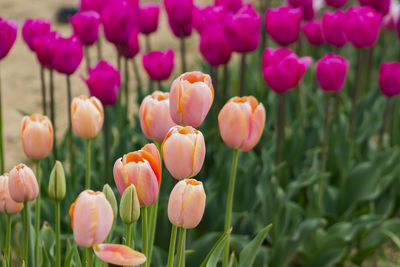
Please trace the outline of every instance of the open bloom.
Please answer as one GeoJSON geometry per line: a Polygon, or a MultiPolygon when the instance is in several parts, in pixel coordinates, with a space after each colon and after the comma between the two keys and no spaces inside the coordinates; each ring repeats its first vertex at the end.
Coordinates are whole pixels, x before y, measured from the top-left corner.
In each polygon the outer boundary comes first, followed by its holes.
{"type": "Polygon", "coordinates": [[[303,32],[308,42],[313,45],[321,45],[325,42],[322,30],[321,21],[322,20],[311,20],[307,22],[302,26],[302,28],[303,32]]]}
{"type": "Polygon", "coordinates": [[[205,144],[203,134],[199,131],[189,126],[184,127],[180,126],[173,126],[168,133],[162,145],[162,153],[165,165],[168,170],[174,178],[179,179],[189,178],[193,177],[199,173],[203,164],[205,156],[205,144]]]}
{"type": "Polygon", "coordinates": [[[400,63],[396,62],[388,63],[385,62],[381,64],[379,71],[379,75],[378,82],[381,90],[384,95],[388,97],[392,97],[400,94],[400,63]]]}
{"type": "Polygon", "coordinates": [[[193,127],[197,127],[201,125],[212,105],[214,97],[214,90],[211,81],[211,77],[208,75],[198,71],[183,73],[172,83],[170,90],[170,111],[171,117],[176,124],[185,125],[189,125],[193,127]]]}
{"type": "Polygon", "coordinates": [[[39,187],[35,175],[31,169],[24,164],[19,164],[12,169],[9,174],[9,179],[8,183],[9,193],[12,199],[17,202],[24,202],[34,200],[37,196],[39,192],[39,187]]]}
{"type": "Polygon", "coordinates": [[[80,137],[84,139],[91,139],[95,137],[100,131],[102,127],[104,119],[104,114],[103,107],[100,101],[95,97],[89,97],[82,95],[73,99],[71,105],[71,114],[72,128],[75,134],[80,137]]]}
{"type": "Polygon", "coordinates": [[[9,193],[9,185],[8,187],[9,180],[9,176],[6,172],[6,174],[0,175],[0,212],[2,212],[8,214],[15,214],[21,211],[23,207],[23,204],[19,202],[14,201],[11,197],[9,193]]]}
{"type": "Polygon", "coordinates": [[[50,32],[50,22],[46,21],[42,19],[27,19],[24,23],[22,29],[22,36],[26,44],[27,44],[31,51],[34,51],[34,40],[36,37],[44,35],[50,32]]]}
{"type": "Polygon", "coordinates": [[[249,151],[257,144],[261,137],[265,125],[266,113],[263,104],[258,102],[252,95],[248,97],[233,97],[223,107],[218,116],[219,127],[222,139],[230,147],[245,151],[249,151]]]}
{"type": "Polygon", "coordinates": [[[181,181],[176,184],[171,192],[168,203],[168,217],[171,223],[174,225],[188,229],[195,228],[200,222],[203,216],[205,208],[206,196],[202,183],[194,179],[186,179],[181,181]]]}
{"type": "Polygon", "coordinates": [[[63,74],[70,75],[74,73],[77,69],[82,61],[83,55],[83,46],[79,40],[76,36],[72,36],[69,38],[58,38],[56,41],[54,52],[52,60],[52,67],[58,72],[63,74]]]}
{"type": "Polygon", "coordinates": [[[330,44],[336,47],[342,47],[346,44],[347,40],[346,38],[344,29],[346,21],[346,13],[340,10],[333,12],[324,12],[324,13],[321,19],[323,35],[325,40],[330,44]]]}
{"type": "Polygon", "coordinates": [[[131,184],[135,185],[139,200],[141,206],[150,206],[157,200],[161,179],[161,166],[160,157],[157,149],[154,144],[148,144],[141,149],[141,150],[129,153],[118,159],[114,165],[114,179],[117,187],[121,195],[122,195],[125,189],[131,184]]]}
{"type": "Polygon", "coordinates": [[[149,76],[152,80],[159,81],[165,80],[169,78],[171,74],[174,67],[174,52],[172,49],[168,49],[164,51],[152,51],[143,55],[142,58],[143,66],[149,76]]]}
{"type": "Polygon", "coordinates": [[[139,115],[140,123],[143,134],[148,138],[156,141],[160,143],[163,141],[168,132],[171,127],[175,126],[175,123],[172,121],[169,110],[169,93],[159,92],[161,91],[156,91],[150,95],[146,96],[143,100],[140,106],[139,115]]]}
{"type": "Polygon", "coordinates": [[[138,24],[140,32],[144,34],[149,34],[156,31],[158,27],[159,15],[160,11],[160,7],[159,5],[154,3],[149,2],[141,5],[138,11],[138,24]]]}
{"type": "Polygon", "coordinates": [[[4,58],[9,52],[15,42],[17,36],[17,32],[18,26],[17,22],[13,20],[7,20],[0,17],[0,59],[4,58]]]}
{"type": "Polygon", "coordinates": [[[74,33],[79,39],[84,46],[89,46],[93,44],[97,41],[98,37],[100,22],[100,16],[98,12],[92,11],[81,11],[70,18],[70,22],[73,28],[74,33]]]}
{"type": "Polygon", "coordinates": [[[316,67],[315,69],[317,80],[322,90],[327,91],[337,92],[341,90],[345,82],[347,71],[349,66],[349,62],[344,58],[338,55],[333,55],[335,54],[328,53],[316,63],[316,67]]]}
{"type": "Polygon", "coordinates": [[[26,155],[30,158],[34,160],[40,160],[46,158],[51,152],[53,145],[53,139],[54,135],[51,121],[45,116],[37,114],[34,114],[30,116],[24,116],[22,120],[21,129],[21,134],[23,149],[26,155]]]}

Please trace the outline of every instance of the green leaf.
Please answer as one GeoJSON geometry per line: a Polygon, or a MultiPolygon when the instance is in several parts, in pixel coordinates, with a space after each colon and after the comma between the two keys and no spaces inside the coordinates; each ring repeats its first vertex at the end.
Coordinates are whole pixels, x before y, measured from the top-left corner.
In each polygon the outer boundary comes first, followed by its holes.
{"type": "Polygon", "coordinates": [[[381,232],[386,235],[395,243],[398,248],[399,250],[400,248],[400,238],[392,232],[386,229],[382,229],[381,232]]]}
{"type": "Polygon", "coordinates": [[[244,247],[239,256],[239,267],[243,267],[252,266],[255,259],[258,251],[263,242],[272,226],[272,224],[270,224],[267,226],[259,232],[253,240],[244,247]]]}
{"type": "Polygon", "coordinates": [[[228,239],[228,237],[232,230],[232,228],[231,228],[223,234],[217,241],[212,248],[206,257],[201,265],[201,267],[206,267],[216,266],[218,262],[218,261],[228,239]]]}

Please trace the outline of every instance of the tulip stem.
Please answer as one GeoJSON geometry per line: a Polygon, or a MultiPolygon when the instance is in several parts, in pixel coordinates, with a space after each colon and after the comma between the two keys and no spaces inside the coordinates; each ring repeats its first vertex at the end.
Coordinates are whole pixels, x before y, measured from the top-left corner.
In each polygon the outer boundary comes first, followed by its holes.
{"type": "Polygon", "coordinates": [[[223,104],[228,97],[228,93],[227,91],[229,78],[228,75],[229,75],[228,68],[228,63],[225,63],[223,67],[223,71],[222,88],[222,101],[221,101],[223,104]]]}
{"type": "Polygon", "coordinates": [[[177,232],[177,227],[178,226],[172,225],[170,241],[168,257],[168,260],[167,267],[173,267],[174,263],[175,248],[177,232]]]}
{"type": "Polygon", "coordinates": [[[70,75],[66,75],[67,91],[67,98],[68,104],[67,102],[68,110],[68,120],[69,118],[68,125],[68,144],[69,164],[71,181],[73,185],[75,185],[74,164],[73,146],[72,131],[71,107],[72,98],[71,89],[71,84],[70,75]]]}
{"type": "Polygon", "coordinates": [[[146,49],[146,53],[149,53],[151,51],[151,47],[150,36],[151,35],[147,34],[145,36],[145,43],[146,49]]]}
{"type": "Polygon", "coordinates": [[[102,50],[101,39],[99,35],[97,42],[96,41],[97,51],[97,60],[100,61],[101,61],[102,57],[102,50]]]}
{"type": "Polygon", "coordinates": [[[27,224],[30,222],[29,215],[29,204],[26,200],[24,203],[24,209],[23,213],[24,217],[24,242],[23,257],[25,265],[25,266],[29,266],[28,261],[28,241],[29,231],[30,225],[27,224]]]}
{"type": "Polygon", "coordinates": [[[84,48],[84,52],[86,63],[86,72],[89,73],[89,69],[91,64],[90,61],[89,48],[90,47],[85,45],[84,48]]]}
{"type": "MultiPolygon", "coordinates": [[[[148,258],[148,219],[147,207],[143,207],[142,210],[142,251],[144,255],[148,258]]],[[[145,267],[147,266],[147,259],[146,262],[144,264],[145,267]]]]}
{"type": "Polygon", "coordinates": [[[354,132],[356,123],[357,107],[359,89],[361,82],[362,71],[363,63],[362,61],[364,57],[363,52],[364,51],[360,49],[358,52],[357,67],[357,68],[354,85],[353,95],[352,102],[351,119],[349,131],[349,138],[352,139],[353,137],[354,132]]]}
{"type": "Polygon", "coordinates": [[[126,238],[125,243],[126,241],[126,246],[131,247],[131,233],[132,223],[128,223],[130,224],[126,224],[126,238]]]}
{"type": "Polygon", "coordinates": [[[103,129],[104,147],[104,167],[105,183],[107,183],[109,178],[109,156],[110,152],[109,147],[109,124],[108,111],[108,107],[106,106],[104,106],[104,125],[103,129]]]}
{"type": "Polygon", "coordinates": [[[132,59],[133,70],[137,84],[138,92],[138,101],[136,102],[140,103],[142,99],[143,95],[142,90],[142,83],[139,72],[137,64],[135,58],[132,59]]]}
{"type": "Polygon", "coordinates": [[[185,44],[185,39],[183,30],[181,27],[180,32],[180,45],[181,57],[181,61],[182,73],[185,73],[186,71],[186,60],[185,49],[186,51],[185,44]]]}
{"type": "Polygon", "coordinates": [[[384,112],[383,117],[383,121],[379,136],[378,147],[380,149],[382,148],[383,138],[386,131],[387,122],[390,112],[390,98],[387,98],[384,112]]]}
{"type": "Polygon", "coordinates": [[[36,177],[38,184],[39,188],[39,192],[35,201],[36,201],[35,206],[35,266],[39,266],[39,259],[40,237],[39,233],[40,229],[40,211],[41,189],[41,184],[40,165],[40,160],[36,160],[36,177]]]}
{"type": "MultiPolygon", "coordinates": [[[[238,157],[239,153],[238,149],[234,149],[233,151],[233,155],[231,173],[229,183],[227,200],[226,207],[225,222],[224,231],[226,231],[231,228],[231,223],[232,211],[234,192],[235,183],[237,170],[238,157]]],[[[223,263],[223,267],[229,266],[228,265],[229,259],[230,243],[229,235],[225,247],[224,252],[223,263]]]]}
{"type": "Polygon", "coordinates": [[[126,107],[125,114],[126,119],[128,122],[128,117],[129,111],[128,113],[129,107],[129,78],[128,59],[128,50],[126,47],[125,51],[124,64],[124,71],[125,81],[124,85],[125,93],[125,109],[126,107]]]}
{"type": "Polygon", "coordinates": [[[244,96],[246,92],[245,93],[245,88],[246,70],[246,53],[242,53],[241,56],[240,73],[240,83],[239,92],[239,96],[244,96]]]}
{"type": "Polygon", "coordinates": [[[50,115],[51,121],[53,125],[53,130],[54,136],[53,141],[54,139],[53,146],[53,152],[54,160],[57,160],[57,151],[56,132],[55,113],[54,104],[55,100],[54,99],[54,83],[53,70],[51,67],[49,71],[50,83],[50,115]]]}
{"type": "Polygon", "coordinates": [[[160,91],[164,91],[163,90],[162,86],[161,81],[157,81],[157,87],[159,88],[156,88],[160,91]]]}
{"type": "Polygon", "coordinates": [[[92,140],[88,139],[86,141],[86,189],[90,189],[90,164],[91,159],[90,155],[91,151],[91,141],[92,140]]]}
{"type": "Polygon", "coordinates": [[[7,214],[7,225],[6,242],[6,258],[7,266],[11,267],[12,266],[11,259],[12,261],[11,254],[11,225],[12,227],[11,220],[11,215],[9,214],[7,214]]]}
{"type": "MultiPolygon", "coordinates": [[[[277,137],[276,141],[275,162],[275,166],[278,166],[281,162],[281,151],[282,141],[284,137],[285,116],[285,104],[286,100],[285,97],[285,93],[283,93],[279,95],[279,104],[277,120],[277,137]]],[[[279,180],[280,175],[279,171],[277,171],[276,175],[279,180]]]]}
{"type": "Polygon", "coordinates": [[[88,247],[87,249],[86,247],[86,267],[92,267],[93,265],[93,249],[92,247],[88,247]]]}
{"type": "Polygon", "coordinates": [[[391,130],[390,143],[393,147],[396,143],[397,145],[398,135],[398,118],[399,100],[397,99],[393,99],[394,105],[392,109],[392,114],[393,114],[391,122],[392,123],[391,130]]]}
{"type": "Polygon", "coordinates": [[[56,201],[56,211],[55,209],[56,215],[56,236],[56,266],[59,267],[61,266],[61,259],[60,254],[61,256],[60,245],[60,237],[61,233],[60,228],[60,202],[58,201],[56,201]]]}
{"type": "Polygon", "coordinates": [[[42,101],[43,115],[47,116],[47,109],[46,92],[45,80],[44,73],[44,68],[41,64],[40,67],[40,71],[41,85],[42,97],[42,101]]]}
{"type": "Polygon", "coordinates": [[[182,227],[180,229],[178,244],[178,256],[177,254],[178,260],[177,267],[184,267],[185,265],[185,249],[186,233],[186,229],[182,227]]]}
{"type": "Polygon", "coordinates": [[[3,140],[3,134],[2,119],[3,115],[2,114],[2,93],[1,78],[1,74],[0,77],[0,170],[2,175],[5,171],[4,165],[4,157],[3,140]]]}

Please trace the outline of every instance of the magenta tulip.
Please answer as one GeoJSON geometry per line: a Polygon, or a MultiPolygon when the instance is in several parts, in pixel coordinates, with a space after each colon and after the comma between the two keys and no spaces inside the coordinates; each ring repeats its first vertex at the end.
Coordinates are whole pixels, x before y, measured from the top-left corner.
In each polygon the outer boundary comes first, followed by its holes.
{"type": "Polygon", "coordinates": [[[338,55],[333,55],[335,54],[328,53],[316,63],[316,67],[315,69],[317,80],[322,90],[334,92],[338,92],[342,89],[346,79],[347,71],[349,66],[349,62],[344,58],[338,55]]]}
{"type": "Polygon", "coordinates": [[[126,56],[129,58],[134,58],[138,53],[140,49],[139,45],[139,41],[138,36],[139,33],[137,29],[133,29],[130,34],[129,40],[127,45],[123,45],[119,46],[120,54],[122,56],[126,56]],[[126,50],[127,47],[127,52],[126,50]]]}
{"type": "Polygon", "coordinates": [[[0,17],[0,59],[4,58],[8,54],[12,47],[15,42],[17,35],[18,25],[16,21],[12,20],[7,20],[0,17]]]}
{"type": "Polygon", "coordinates": [[[72,26],[75,34],[79,39],[83,45],[88,46],[92,45],[97,41],[98,37],[100,21],[100,16],[98,12],[92,11],[84,11],[78,13],[69,19],[72,26]]]}
{"type": "Polygon", "coordinates": [[[77,36],[73,36],[69,38],[57,38],[52,61],[52,67],[58,72],[63,74],[70,75],[74,73],[79,66],[82,60],[83,56],[83,47],[77,36]]]}
{"type": "Polygon", "coordinates": [[[321,21],[319,20],[311,20],[307,22],[302,26],[302,28],[303,32],[308,42],[313,45],[321,45],[325,42],[322,30],[321,21]]]}
{"type": "Polygon", "coordinates": [[[349,1],[347,0],[325,0],[326,5],[336,8],[340,8],[344,6],[349,1]]]}
{"type": "Polygon", "coordinates": [[[392,0],[358,0],[361,6],[370,6],[383,15],[385,15],[389,12],[391,1],[392,0]]]}
{"type": "Polygon", "coordinates": [[[34,45],[34,49],[38,60],[43,67],[48,68],[52,67],[52,63],[57,44],[57,39],[61,38],[59,34],[56,32],[50,32],[46,34],[41,36],[36,37],[33,41],[34,45]]]}
{"type": "Polygon", "coordinates": [[[325,41],[334,46],[339,48],[344,46],[347,41],[344,29],[346,20],[346,13],[339,10],[334,12],[325,12],[323,15],[321,20],[322,30],[325,41]]]}
{"type": "Polygon", "coordinates": [[[158,27],[159,15],[160,11],[160,7],[159,5],[154,3],[149,2],[140,6],[140,7],[138,11],[138,25],[140,32],[144,34],[148,34],[152,33],[156,31],[158,27]]]}
{"type": "Polygon", "coordinates": [[[243,7],[243,3],[242,0],[215,0],[215,5],[217,6],[221,6],[227,11],[231,11],[229,12],[235,13],[243,7]]]}
{"type": "Polygon", "coordinates": [[[112,2],[114,0],[80,0],[80,11],[87,11],[92,10],[97,12],[100,14],[106,6],[112,2]]]}
{"type": "Polygon", "coordinates": [[[381,90],[383,94],[389,98],[400,94],[400,63],[396,62],[390,63],[385,62],[381,64],[379,71],[379,75],[378,82],[381,90]]]}
{"type": "Polygon", "coordinates": [[[287,46],[297,41],[299,37],[300,29],[300,25],[302,16],[302,12],[300,8],[293,8],[289,6],[282,6],[277,8],[270,8],[266,11],[265,18],[265,27],[267,32],[272,38],[275,42],[282,46],[287,46]]]}
{"type": "Polygon", "coordinates": [[[195,6],[193,16],[193,26],[198,32],[200,35],[203,31],[203,30],[209,27],[215,26],[223,23],[225,15],[226,14],[224,9],[223,6],[216,6],[210,5],[212,6],[207,6],[203,8],[202,8],[195,6]]]}
{"type": "Polygon", "coordinates": [[[232,51],[226,38],[224,34],[223,26],[219,25],[209,26],[202,32],[200,42],[200,46],[199,48],[201,53],[207,62],[212,66],[217,66],[228,63],[231,57],[232,51]]]}
{"type": "Polygon", "coordinates": [[[297,86],[307,68],[312,61],[311,57],[306,57],[298,58],[296,54],[289,49],[285,48],[281,48],[275,49],[271,48],[267,48],[264,52],[262,60],[262,65],[263,75],[266,82],[270,88],[274,91],[278,93],[283,93],[297,86]]]}
{"type": "Polygon", "coordinates": [[[114,105],[117,100],[119,91],[121,86],[121,77],[120,72],[116,69],[110,64],[103,60],[97,64],[96,68],[89,68],[89,77],[86,79],[84,79],[89,89],[91,96],[95,96],[100,100],[103,105],[114,105]]]}
{"type": "Polygon", "coordinates": [[[174,24],[169,18],[168,21],[170,28],[175,36],[178,37],[182,37],[180,36],[186,37],[190,36],[192,32],[193,26],[192,22],[181,26],[174,24]]]}
{"type": "Polygon", "coordinates": [[[300,8],[302,11],[302,15],[303,19],[308,20],[312,19],[314,16],[313,0],[288,0],[288,4],[292,7],[296,8],[300,8]]]}
{"type": "Polygon", "coordinates": [[[168,16],[168,20],[171,28],[175,35],[179,37],[182,32],[184,36],[190,35],[191,31],[193,16],[193,0],[164,0],[164,5],[168,16]],[[190,27],[190,32],[189,30],[190,27]]]}
{"type": "Polygon", "coordinates": [[[34,51],[34,40],[35,38],[46,34],[50,32],[51,27],[49,22],[42,19],[27,19],[24,23],[22,29],[22,35],[25,42],[27,44],[31,51],[34,51]]]}
{"type": "Polygon", "coordinates": [[[168,49],[164,51],[154,51],[144,54],[142,58],[144,68],[152,80],[160,81],[168,79],[170,76],[174,67],[174,52],[172,49],[168,49]]]}

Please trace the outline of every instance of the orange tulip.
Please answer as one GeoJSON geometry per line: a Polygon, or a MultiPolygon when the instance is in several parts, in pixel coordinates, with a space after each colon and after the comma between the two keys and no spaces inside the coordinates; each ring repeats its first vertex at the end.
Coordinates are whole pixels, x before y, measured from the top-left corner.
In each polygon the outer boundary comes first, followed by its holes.
{"type": "Polygon", "coordinates": [[[35,175],[31,169],[24,164],[19,164],[13,168],[9,174],[9,179],[8,183],[9,193],[12,199],[17,202],[24,202],[33,200],[37,198],[39,191],[39,187],[35,175]]]}
{"type": "Polygon", "coordinates": [[[6,174],[0,176],[0,212],[3,212],[7,214],[15,214],[21,211],[23,207],[23,203],[16,202],[12,199],[9,193],[9,189],[8,185],[9,181],[9,176],[6,172],[6,174]]]}
{"type": "Polygon", "coordinates": [[[34,160],[40,160],[46,158],[51,152],[53,144],[53,129],[51,121],[45,116],[38,114],[34,114],[30,116],[24,116],[22,120],[21,133],[23,149],[26,155],[30,158],[34,160]]]}
{"type": "Polygon", "coordinates": [[[71,117],[72,127],[75,134],[80,137],[84,139],[93,139],[100,131],[102,127],[104,119],[104,114],[103,107],[100,101],[95,97],[89,97],[83,95],[74,98],[71,104],[71,117]]]}

